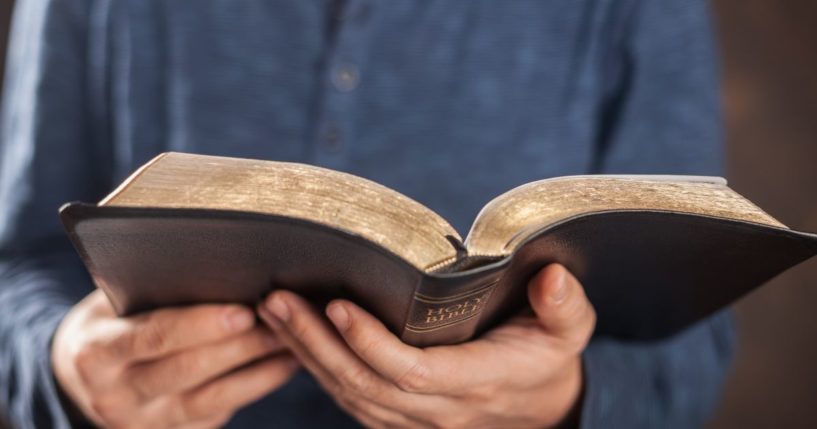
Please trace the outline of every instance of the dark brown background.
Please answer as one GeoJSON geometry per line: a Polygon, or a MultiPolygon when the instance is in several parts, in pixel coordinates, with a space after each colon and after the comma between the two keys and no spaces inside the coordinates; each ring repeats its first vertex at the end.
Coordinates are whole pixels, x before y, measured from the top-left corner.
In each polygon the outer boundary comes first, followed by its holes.
{"type": "MultiPolygon", "coordinates": [[[[790,227],[817,232],[817,0],[715,0],[714,5],[724,65],[724,95],[727,116],[729,163],[728,176],[732,187],[750,198],[790,227]]],[[[740,329],[738,355],[721,404],[708,428],[817,428],[817,265],[816,258],[785,274],[738,304],[736,314],[740,329]]],[[[11,1],[1,0],[0,5],[0,47],[4,46],[11,1]]]]}
{"type": "MultiPolygon", "coordinates": [[[[729,164],[728,177],[733,187],[750,198],[790,227],[817,232],[817,0],[716,0],[715,5],[725,68],[725,98],[727,109],[729,164]]],[[[736,311],[740,329],[739,354],[722,403],[709,428],[817,428],[817,257],[783,275],[738,304],[736,311]]]]}

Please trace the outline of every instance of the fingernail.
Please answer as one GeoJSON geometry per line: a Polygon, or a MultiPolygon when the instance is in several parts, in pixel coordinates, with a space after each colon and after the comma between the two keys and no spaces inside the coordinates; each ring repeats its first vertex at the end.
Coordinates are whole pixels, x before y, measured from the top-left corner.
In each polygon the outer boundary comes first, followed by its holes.
{"type": "Polygon", "coordinates": [[[556,285],[550,296],[551,301],[556,304],[561,303],[566,298],[568,290],[566,275],[564,269],[560,269],[556,281],[555,279],[556,285]]]}
{"type": "Polygon", "coordinates": [[[253,314],[245,308],[240,307],[236,308],[232,308],[225,313],[224,322],[227,329],[233,332],[243,331],[250,328],[254,324],[255,320],[253,314]]]}
{"type": "Polygon", "coordinates": [[[340,332],[343,332],[347,330],[350,324],[348,311],[344,307],[344,306],[338,303],[331,303],[327,308],[326,313],[328,317],[333,323],[340,332]]]}
{"type": "Polygon", "coordinates": [[[284,322],[288,322],[290,318],[290,311],[287,305],[280,297],[276,295],[268,302],[267,306],[271,313],[281,321],[284,322]]]}

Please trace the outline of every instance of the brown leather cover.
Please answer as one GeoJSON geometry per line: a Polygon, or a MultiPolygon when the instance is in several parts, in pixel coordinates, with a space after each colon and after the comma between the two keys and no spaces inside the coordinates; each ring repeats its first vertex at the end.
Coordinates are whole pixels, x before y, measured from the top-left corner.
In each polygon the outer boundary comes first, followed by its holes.
{"type": "Polygon", "coordinates": [[[578,216],[545,228],[530,238],[510,257],[494,260],[461,261],[457,267],[479,266],[454,272],[423,273],[395,255],[369,241],[348,233],[297,219],[251,213],[208,210],[134,208],[68,204],[60,212],[66,229],[97,285],[105,291],[120,316],[161,307],[208,302],[240,302],[253,305],[274,288],[292,289],[319,304],[336,297],[351,299],[373,313],[406,342],[418,347],[467,341],[525,306],[526,282],[538,269],[551,262],[562,263],[581,280],[598,314],[597,334],[639,341],[666,337],[726,306],[784,270],[817,254],[817,235],[737,221],[688,214],[653,211],[611,211],[578,216]]]}

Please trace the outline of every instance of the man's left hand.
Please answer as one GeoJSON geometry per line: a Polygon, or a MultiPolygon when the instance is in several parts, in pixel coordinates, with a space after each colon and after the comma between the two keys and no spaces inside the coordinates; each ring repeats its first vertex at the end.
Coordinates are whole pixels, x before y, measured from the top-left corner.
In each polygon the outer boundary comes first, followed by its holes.
{"type": "Polygon", "coordinates": [[[432,427],[436,428],[517,427],[544,428],[575,424],[575,417],[581,405],[583,378],[581,355],[594,329],[595,313],[578,281],[562,266],[553,264],[540,271],[528,284],[528,296],[534,314],[518,316],[473,341],[457,345],[416,348],[405,344],[369,313],[348,301],[337,300],[327,305],[326,312],[334,327],[308,303],[293,292],[275,291],[259,307],[259,314],[340,406],[365,425],[371,427],[432,427]]]}

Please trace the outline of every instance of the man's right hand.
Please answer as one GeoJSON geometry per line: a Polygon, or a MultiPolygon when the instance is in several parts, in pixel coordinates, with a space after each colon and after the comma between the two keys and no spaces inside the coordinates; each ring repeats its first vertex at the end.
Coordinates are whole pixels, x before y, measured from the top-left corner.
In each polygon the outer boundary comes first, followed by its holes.
{"type": "Polygon", "coordinates": [[[101,427],[124,428],[205,428],[222,426],[241,407],[256,400],[284,384],[298,368],[298,363],[283,347],[271,331],[255,323],[254,313],[248,308],[237,305],[202,305],[183,308],[162,309],[132,317],[120,318],[116,316],[107,298],[98,289],[75,306],[67,315],[58,328],[53,341],[51,358],[55,377],[66,395],[89,420],[101,427]]]}

